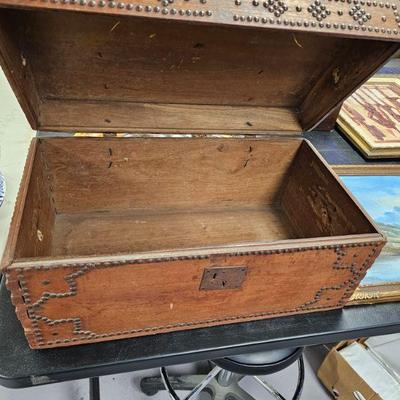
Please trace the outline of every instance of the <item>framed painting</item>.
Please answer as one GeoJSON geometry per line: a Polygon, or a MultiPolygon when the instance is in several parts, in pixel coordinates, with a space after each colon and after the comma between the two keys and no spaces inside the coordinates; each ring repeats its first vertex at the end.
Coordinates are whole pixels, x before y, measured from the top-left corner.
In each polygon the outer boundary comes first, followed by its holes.
{"type": "Polygon", "coordinates": [[[337,122],[341,130],[367,158],[396,158],[400,157],[400,78],[397,76],[375,76],[368,81],[356,91],[344,102],[338,117],[337,122]]]}
{"type": "Polygon", "coordinates": [[[358,288],[350,300],[349,304],[360,304],[393,301],[400,300],[400,175],[395,176],[340,176],[344,183],[374,220],[380,229],[386,236],[388,241],[382,252],[368,272],[358,288]]]}
{"type": "Polygon", "coordinates": [[[336,173],[341,176],[348,175],[365,175],[369,176],[374,175],[384,176],[393,175],[400,175],[400,163],[383,163],[381,162],[379,163],[352,164],[332,165],[332,166],[336,173]]]}

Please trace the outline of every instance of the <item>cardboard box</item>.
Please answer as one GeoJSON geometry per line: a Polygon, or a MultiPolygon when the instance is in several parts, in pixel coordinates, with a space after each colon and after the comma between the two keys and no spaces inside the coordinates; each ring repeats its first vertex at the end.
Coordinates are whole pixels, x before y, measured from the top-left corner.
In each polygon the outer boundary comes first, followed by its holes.
{"type": "Polygon", "coordinates": [[[395,372],[390,370],[390,368],[374,356],[373,352],[369,351],[367,346],[361,339],[360,341],[342,342],[332,348],[322,364],[318,372],[318,377],[335,399],[346,400],[394,400],[400,398],[400,384],[395,376],[395,372]]]}

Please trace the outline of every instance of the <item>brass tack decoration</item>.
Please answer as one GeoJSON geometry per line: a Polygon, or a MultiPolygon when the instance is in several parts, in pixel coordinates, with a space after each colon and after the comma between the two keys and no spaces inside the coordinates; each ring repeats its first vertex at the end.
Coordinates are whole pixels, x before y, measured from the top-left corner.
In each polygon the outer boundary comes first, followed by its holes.
{"type": "MultiPolygon", "coordinates": [[[[311,0],[306,10],[316,21],[306,21],[302,4],[295,4],[293,11],[303,14],[301,19],[279,19],[290,9],[284,0],[249,0],[250,5],[261,10],[260,6],[277,19],[266,17],[262,15],[241,15],[236,13],[232,14],[232,20],[236,22],[271,24],[299,27],[327,29],[332,28],[336,29],[374,32],[374,35],[398,35],[399,30],[383,25],[392,20],[390,15],[377,15],[382,25],[369,25],[372,16],[368,7],[378,7],[385,9],[392,10],[396,23],[400,28],[400,17],[397,3],[372,0],[311,0]],[[333,2],[340,4],[349,4],[349,10],[336,9],[334,14],[341,18],[346,14],[350,15],[354,22],[341,24],[328,18],[331,14],[333,12],[328,5],[333,2]]],[[[211,17],[214,11],[197,8],[186,9],[168,8],[178,2],[174,0],[158,0],[159,6],[144,5],[133,2],[126,2],[111,0],[30,0],[34,2],[48,2],[67,6],[76,5],[83,7],[89,7],[93,9],[97,7],[124,10],[128,12],[132,11],[177,16],[183,16],[197,18],[211,17]]],[[[239,8],[242,4],[243,0],[232,0],[233,4],[239,8]]],[[[208,4],[208,0],[195,0],[202,5],[208,4]]],[[[193,0],[182,0],[186,4],[194,4],[193,0]]]]}
{"type": "Polygon", "coordinates": [[[288,6],[281,0],[267,0],[269,1],[264,1],[263,5],[270,13],[274,14],[274,16],[279,18],[282,15],[288,10],[288,6]]]}
{"type": "MultiPolygon", "coordinates": [[[[362,267],[357,269],[354,263],[348,264],[344,260],[353,259],[351,251],[357,253],[357,247],[366,246],[375,246],[375,243],[356,243],[346,246],[329,245],[308,247],[296,249],[284,249],[288,253],[303,251],[309,251],[322,248],[334,251],[336,258],[332,265],[332,270],[347,270],[352,274],[349,278],[339,284],[320,288],[315,294],[313,298],[304,303],[283,312],[261,312],[256,314],[227,317],[222,320],[205,321],[212,322],[232,321],[236,319],[260,317],[304,310],[322,310],[330,307],[324,306],[324,302],[330,296],[330,292],[342,291],[337,302],[338,307],[344,303],[363,274],[371,259],[376,252],[376,247],[372,248],[370,253],[365,260],[362,267]]],[[[151,327],[141,329],[102,333],[96,333],[83,328],[80,318],[63,318],[54,320],[42,315],[39,315],[35,308],[27,306],[34,336],[38,346],[57,344],[61,341],[45,341],[37,321],[52,326],[68,323],[73,323],[73,337],[63,339],[63,342],[84,342],[92,339],[127,335],[139,332],[155,332],[167,328],[173,328],[178,325],[164,327],[151,327]]],[[[61,264],[60,267],[67,268],[78,268],[66,275],[64,279],[68,283],[69,291],[62,293],[43,292],[42,296],[35,304],[49,302],[53,298],[60,298],[77,295],[77,278],[91,271],[101,267],[108,268],[115,266],[113,262],[103,262],[95,263],[81,263],[61,264]]],[[[269,250],[240,252],[233,254],[227,254],[227,256],[236,256],[254,254],[277,254],[282,250],[269,250]]],[[[17,276],[22,292],[29,294],[23,271],[18,269],[17,276]]],[[[191,256],[171,257],[171,259],[199,259],[208,258],[212,255],[191,256]]],[[[205,322],[186,322],[178,326],[194,326],[205,322]]],[[[45,267],[33,266],[24,268],[25,271],[31,269],[45,269],[45,267]]],[[[149,262],[166,261],[164,258],[145,261],[149,262]]],[[[136,263],[131,260],[125,260],[128,264],[136,263]]],[[[120,266],[122,261],[119,261],[116,266],[120,266]]]]}
{"type": "Polygon", "coordinates": [[[317,21],[321,21],[331,14],[331,11],[320,1],[322,0],[315,0],[307,9],[307,10],[317,21]]]}

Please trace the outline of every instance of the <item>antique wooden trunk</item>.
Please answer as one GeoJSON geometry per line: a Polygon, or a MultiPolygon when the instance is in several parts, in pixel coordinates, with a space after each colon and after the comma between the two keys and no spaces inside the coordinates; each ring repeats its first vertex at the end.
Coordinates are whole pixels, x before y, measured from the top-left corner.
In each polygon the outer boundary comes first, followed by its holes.
{"type": "Polygon", "coordinates": [[[33,128],[55,133],[50,137],[32,141],[2,265],[16,310],[32,349],[65,346],[302,313],[343,307],[386,241],[314,148],[300,134],[313,128],[398,49],[398,4],[359,0],[340,1],[314,0],[192,0],[119,2],[99,0],[0,0],[0,55],[2,66],[33,128]],[[64,132],[108,132],[101,138],[65,137],[64,132]],[[109,137],[118,132],[131,132],[130,138],[109,137]]]}

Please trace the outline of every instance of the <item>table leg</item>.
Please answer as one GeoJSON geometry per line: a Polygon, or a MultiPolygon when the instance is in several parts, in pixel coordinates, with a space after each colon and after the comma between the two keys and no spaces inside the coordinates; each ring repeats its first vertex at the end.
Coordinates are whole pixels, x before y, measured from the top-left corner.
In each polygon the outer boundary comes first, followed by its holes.
{"type": "Polygon", "coordinates": [[[89,378],[89,399],[92,400],[100,400],[100,386],[99,377],[91,377],[93,378],[89,378]]]}

